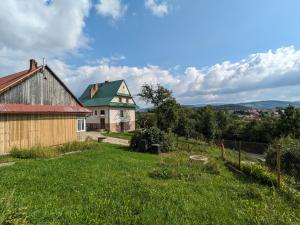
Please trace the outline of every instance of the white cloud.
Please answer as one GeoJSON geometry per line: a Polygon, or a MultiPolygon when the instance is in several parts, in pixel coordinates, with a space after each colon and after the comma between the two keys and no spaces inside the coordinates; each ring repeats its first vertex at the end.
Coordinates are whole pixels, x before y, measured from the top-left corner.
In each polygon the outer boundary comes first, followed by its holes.
{"type": "Polygon", "coordinates": [[[96,6],[97,11],[100,15],[110,17],[114,20],[118,20],[124,16],[128,8],[128,6],[122,3],[122,0],[99,0],[98,4],[96,6]]]}
{"type": "MultiPolygon", "coordinates": [[[[50,67],[61,77],[71,88],[78,97],[90,83],[102,82],[106,80],[111,80],[125,79],[128,85],[130,90],[133,95],[137,94],[140,90],[141,86],[145,83],[155,84],[159,83],[165,86],[170,85],[175,85],[180,81],[167,70],[164,70],[157,66],[150,65],[142,67],[115,66],[104,60],[99,60],[98,65],[89,65],[78,67],[73,67],[66,64],[59,60],[53,60],[49,62],[50,67]]],[[[143,104],[142,101],[138,103],[143,104]]]]}
{"type": "Polygon", "coordinates": [[[72,52],[76,52],[79,48],[87,46],[88,42],[88,37],[84,34],[83,29],[85,25],[84,19],[88,16],[91,4],[89,0],[50,0],[45,1],[37,0],[24,1],[12,0],[2,0],[0,6],[0,57],[1,67],[0,72],[4,73],[13,67],[14,69],[23,68],[28,59],[33,57],[37,58],[57,56],[72,52]]]}
{"type": "MultiPolygon", "coordinates": [[[[182,104],[209,103],[219,102],[223,103],[273,99],[284,100],[300,100],[300,52],[293,47],[280,48],[275,51],[253,54],[246,58],[237,62],[232,63],[227,61],[204,69],[199,69],[195,67],[189,67],[181,74],[175,74],[170,70],[163,69],[158,66],[149,65],[144,67],[133,67],[112,65],[110,61],[99,60],[97,64],[78,67],[71,67],[58,60],[50,62],[50,64],[75,92],[79,96],[89,83],[100,82],[107,80],[125,79],[127,82],[132,93],[137,94],[144,83],[158,83],[173,90],[174,94],[182,104]]],[[[142,105],[141,101],[137,102],[142,105]]]]}
{"type": "Polygon", "coordinates": [[[158,2],[157,0],[145,0],[145,7],[149,9],[153,14],[154,15],[160,17],[167,15],[169,13],[170,7],[167,3],[168,2],[163,1],[159,3],[158,2]]]}

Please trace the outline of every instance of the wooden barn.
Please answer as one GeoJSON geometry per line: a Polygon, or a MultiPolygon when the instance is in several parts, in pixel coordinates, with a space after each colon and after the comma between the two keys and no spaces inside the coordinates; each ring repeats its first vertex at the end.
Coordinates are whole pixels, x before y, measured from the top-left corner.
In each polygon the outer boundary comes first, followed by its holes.
{"type": "Polygon", "coordinates": [[[49,146],[57,145],[76,140],[81,137],[81,132],[85,131],[85,118],[90,112],[88,109],[84,108],[75,96],[50,68],[46,65],[42,66],[38,66],[36,61],[31,58],[29,69],[10,75],[4,77],[0,77],[0,154],[6,154],[14,147],[31,147],[36,145],[49,146]]]}

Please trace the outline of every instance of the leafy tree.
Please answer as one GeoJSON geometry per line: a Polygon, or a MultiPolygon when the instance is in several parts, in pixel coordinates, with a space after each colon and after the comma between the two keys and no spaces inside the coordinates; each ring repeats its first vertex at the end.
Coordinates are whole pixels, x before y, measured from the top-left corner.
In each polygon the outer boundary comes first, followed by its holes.
{"type": "Polygon", "coordinates": [[[300,136],[300,112],[294,107],[290,105],[285,109],[279,111],[280,115],[280,118],[278,122],[278,129],[280,134],[284,136],[286,136],[291,135],[291,136],[299,138],[300,136]]]}
{"type": "Polygon", "coordinates": [[[196,129],[199,133],[201,133],[207,138],[210,140],[211,140],[215,139],[218,135],[219,130],[218,129],[218,124],[217,124],[215,111],[213,108],[209,107],[204,107],[198,111],[198,119],[196,129]]]}
{"type": "Polygon", "coordinates": [[[156,120],[156,116],[155,113],[147,112],[137,112],[136,117],[137,115],[137,126],[140,128],[148,128],[156,126],[157,122],[156,120]]]}
{"type": "Polygon", "coordinates": [[[182,108],[179,113],[180,116],[179,116],[177,125],[175,129],[175,133],[180,136],[182,136],[188,138],[192,136],[195,132],[195,126],[196,120],[191,117],[194,117],[194,110],[190,109],[186,109],[182,108]]]}
{"type": "Polygon", "coordinates": [[[154,105],[155,109],[157,107],[165,101],[171,98],[172,98],[172,92],[169,90],[158,84],[157,84],[155,88],[153,85],[148,84],[144,84],[142,87],[141,93],[138,94],[138,96],[142,98],[146,103],[150,103],[154,105]]]}
{"type": "Polygon", "coordinates": [[[175,111],[172,115],[171,109],[166,111],[165,111],[168,107],[172,107],[172,109],[176,109],[175,104],[176,100],[172,97],[172,92],[169,90],[158,84],[157,84],[155,88],[153,85],[148,84],[144,84],[142,87],[141,93],[137,95],[142,98],[146,103],[150,103],[154,105],[154,110],[156,114],[157,120],[157,127],[164,129],[165,129],[166,123],[163,119],[167,119],[167,116],[164,116],[168,114],[174,117],[176,117],[176,113],[175,111]]]}
{"type": "Polygon", "coordinates": [[[159,122],[158,127],[162,130],[167,131],[170,127],[170,129],[174,129],[176,127],[179,116],[180,105],[176,102],[175,98],[169,98],[169,99],[160,104],[156,109],[158,117],[158,121],[160,121],[160,124],[159,122]]]}

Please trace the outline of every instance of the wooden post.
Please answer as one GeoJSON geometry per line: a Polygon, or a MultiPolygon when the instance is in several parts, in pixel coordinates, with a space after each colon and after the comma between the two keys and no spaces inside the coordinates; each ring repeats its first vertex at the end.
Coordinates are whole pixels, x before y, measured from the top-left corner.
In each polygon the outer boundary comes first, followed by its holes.
{"type": "Polygon", "coordinates": [[[239,149],[238,147],[239,155],[239,170],[241,170],[241,141],[239,141],[239,149]]]}
{"type": "Polygon", "coordinates": [[[276,146],[276,160],[277,164],[276,162],[277,172],[277,182],[278,188],[280,188],[281,182],[281,146],[282,145],[278,144],[276,146]]]}
{"type": "Polygon", "coordinates": [[[221,145],[221,156],[224,161],[225,159],[225,150],[224,145],[224,141],[222,138],[221,145]]]}

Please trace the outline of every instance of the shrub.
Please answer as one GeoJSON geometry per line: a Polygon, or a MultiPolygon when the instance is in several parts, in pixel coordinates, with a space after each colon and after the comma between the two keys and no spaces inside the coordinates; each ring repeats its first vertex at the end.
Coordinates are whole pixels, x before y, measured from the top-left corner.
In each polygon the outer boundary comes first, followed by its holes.
{"type": "Polygon", "coordinates": [[[130,148],[134,150],[139,150],[138,146],[141,140],[143,139],[147,140],[148,146],[152,147],[150,146],[153,144],[160,144],[161,150],[163,152],[167,152],[171,151],[175,149],[175,137],[173,133],[169,131],[170,132],[165,132],[161,131],[156,127],[151,127],[151,128],[140,131],[136,131],[133,135],[130,142],[130,148]]]}
{"type": "Polygon", "coordinates": [[[295,139],[288,137],[284,138],[282,138],[276,141],[271,145],[269,147],[266,153],[266,163],[270,168],[274,170],[276,167],[276,145],[279,144],[281,145],[281,168],[283,172],[294,177],[295,177],[296,180],[300,181],[300,141],[299,139],[295,139]]]}
{"type": "Polygon", "coordinates": [[[135,131],[130,141],[130,148],[133,149],[137,149],[138,147],[138,145],[140,141],[142,138],[142,131],[135,131]]]}
{"type": "Polygon", "coordinates": [[[160,143],[161,148],[162,152],[167,152],[174,151],[175,149],[176,138],[174,134],[173,133],[169,131],[170,132],[163,132],[162,135],[160,143]]]}

